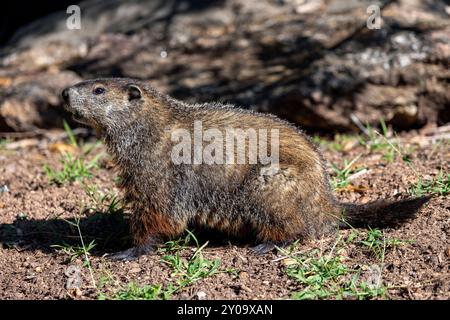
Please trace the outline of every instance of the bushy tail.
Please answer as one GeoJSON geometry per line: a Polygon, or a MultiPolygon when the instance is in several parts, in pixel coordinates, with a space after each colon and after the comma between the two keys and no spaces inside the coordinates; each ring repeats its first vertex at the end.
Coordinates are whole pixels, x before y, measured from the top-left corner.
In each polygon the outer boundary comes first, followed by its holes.
{"type": "Polygon", "coordinates": [[[340,222],[342,227],[346,227],[350,226],[355,227],[366,227],[379,228],[396,226],[414,217],[417,212],[432,196],[424,196],[422,197],[393,201],[377,201],[366,204],[360,204],[340,203],[343,213],[344,221],[340,222]]]}

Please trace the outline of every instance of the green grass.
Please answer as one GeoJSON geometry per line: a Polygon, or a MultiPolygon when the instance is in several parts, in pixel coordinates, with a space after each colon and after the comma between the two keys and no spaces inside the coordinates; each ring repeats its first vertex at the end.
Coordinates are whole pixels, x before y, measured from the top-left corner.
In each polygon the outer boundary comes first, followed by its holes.
{"type": "Polygon", "coordinates": [[[66,254],[70,256],[70,262],[80,257],[83,257],[83,266],[88,268],[90,275],[93,288],[97,288],[93,273],[93,272],[89,257],[90,256],[90,252],[95,246],[95,240],[92,241],[86,246],[85,242],[83,238],[80,226],[81,218],[78,216],[74,218],[74,221],[63,219],[66,223],[77,229],[80,242],[81,246],[75,246],[66,244],[60,245],[53,245],[52,247],[56,249],[61,251],[66,254]]]}
{"type": "Polygon", "coordinates": [[[76,148],[79,148],[79,145],[76,139],[75,135],[73,131],[70,127],[68,123],[64,120],[63,121],[63,126],[66,133],[68,137],[70,145],[71,145],[76,148]]]}
{"type": "Polygon", "coordinates": [[[57,170],[52,168],[47,165],[48,164],[44,165],[44,169],[50,182],[58,185],[62,185],[68,183],[74,182],[86,178],[90,179],[93,175],[92,170],[93,169],[98,167],[97,163],[101,154],[97,155],[95,158],[88,162],[82,157],[75,157],[68,153],[65,153],[60,161],[62,165],[62,170],[57,170]]]}
{"type": "Polygon", "coordinates": [[[170,298],[169,291],[164,289],[162,285],[139,285],[137,282],[133,281],[124,286],[120,286],[120,282],[114,274],[108,268],[102,270],[102,274],[99,278],[98,285],[98,300],[157,300],[161,299],[165,300],[170,298]],[[119,287],[113,293],[112,295],[107,293],[109,292],[113,286],[119,287]]]}
{"type": "Polygon", "coordinates": [[[344,149],[347,143],[348,143],[353,139],[355,139],[355,137],[350,135],[344,134],[336,134],[333,139],[334,140],[328,141],[330,140],[322,139],[320,136],[316,135],[312,138],[313,142],[322,147],[333,151],[340,152],[344,151],[344,149]]]}
{"type": "MultiPolygon", "coordinates": [[[[174,292],[192,284],[197,281],[221,272],[219,269],[220,264],[220,260],[218,259],[211,260],[205,259],[202,253],[203,249],[207,246],[208,242],[200,246],[197,239],[192,232],[188,231],[189,240],[186,240],[182,243],[188,243],[192,239],[196,245],[196,249],[192,255],[186,258],[181,255],[182,250],[177,250],[172,254],[165,254],[161,260],[168,265],[172,271],[171,276],[176,279],[173,289],[174,292]]],[[[172,242],[168,245],[172,248],[174,248],[172,242]]]]}
{"type": "Polygon", "coordinates": [[[424,180],[420,177],[417,183],[409,188],[408,191],[410,195],[414,196],[433,195],[437,195],[441,196],[446,195],[450,193],[450,173],[445,173],[441,170],[437,176],[431,179],[424,180]]]}
{"type": "Polygon", "coordinates": [[[134,282],[130,282],[126,288],[120,290],[114,297],[114,299],[119,300],[148,300],[167,299],[170,297],[165,295],[168,293],[164,291],[161,285],[146,285],[140,286],[134,282]]]}
{"type": "Polygon", "coordinates": [[[364,239],[359,242],[364,248],[368,249],[371,254],[378,259],[382,263],[384,263],[385,253],[387,248],[392,248],[403,244],[408,242],[397,239],[387,239],[383,231],[379,229],[375,229],[369,228],[364,239]]]}
{"type": "Polygon", "coordinates": [[[75,246],[64,243],[61,245],[54,245],[50,246],[65,254],[69,256],[69,260],[72,262],[78,258],[83,257],[85,254],[90,255],[90,251],[96,246],[95,240],[92,240],[86,247],[80,246],[75,246]]]}
{"type": "MultiPolygon", "coordinates": [[[[383,154],[383,159],[388,162],[392,162],[396,159],[396,155],[400,156],[401,160],[410,165],[411,161],[410,155],[413,150],[412,148],[407,149],[402,146],[398,141],[391,141],[389,138],[390,135],[387,127],[385,122],[382,118],[380,121],[381,133],[372,127],[368,123],[366,126],[366,133],[367,137],[358,136],[360,144],[364,146],[371,152],[379,152],[383,154]]],[[[396,136],[395,131],[392,135],[396,136]]]]}
{"type": "Polygon", "coordinates": [[[3,149],[9,141],[8,139],[0,138],[0,149],[3,149]]]}
{"type": "Polygon", "coordinates": [[[62,169],[56,169],[52,168],[46,163],[43,168],[47,175],[49,182],[59,185],[65,184],[92,178],[93,175],[92,170],[98,168],[98,161],[103,156],[103,152],[97,155],[91,160],[88,162],[86,158],[91,152],[100,142],[93,144],[84,144],[81,146],[77,141],[73,132],[67,123],[64,121],[64,127],[70,144],[79,151],[76,156],[69,153],[62,154],[60,161],[62,169]]]}
{"type": "Polygon", "coordinates": [[[287,275],[293,279],[303,288],[299,291],[292,293],[292,298],[301,300],[320,299],[363,299],[384,298],[386,295],[386,289],[383,285],[373,286],[360,279],[361,270],[353,266],[349,266],[345,263],[342,254],[345,244],[340,237],[335,245],[327,252],[323,252],[318,249],[312,249],[308,251],[300,253],[295,253],[282,250],[282,253],[287,255],[292,261],[286,269],[287,275]]]}
{"type": "Polygon", "coordinates": [[[335,174],[335,175],[332,180],[332,186],[336,189],[344,188],[350,184],[349,180],[348,180],[351,175],[360,171],[364,169],[363,167],[358,167],[360,168],[354,169],[353,167],[356,162],[361,156],[361,155],[358,156],[350,161],[344,159],[344,166],[341,170],[336,164],[331,164],[333,170],[335,174]]]}
{"type": "Polygon", "coordinates": [[[83,185],[85,192],[88,196],[90,200],[89,205],[85,206],[83,212],[91,214],[96,213],[110,214],[111,215],[116,214],[123,215],[125,210],[124,206],[122,202],[119,198],[117,194],[107,193],[98,190],[98,188],[94,185],[83,185]]]}
{"type": "Polygon", "coordinates": [[[187,231],[187,235],[178,239],[174,240],[171,240],[165,243],[162,247],[158,249],[159,252],[164,253],[169,253],[180,252],[189,248],[189,245],[194,244],[198,249],[198,241],[195,236],[191,231],[187,231]]]}
{"type": "MultiPolygon", "coordinates": [[[[99,293],[99,299],[139,300],[170,299],[174,294],[179,292],[196,282],[215,275],[219,273],[225,272],[236,275],[237,270],[233,269],[220,270],[221,259],[208,259],[203,256],[203,250],[208,245],[208,241],[201,246],[195,236],[191,231],[187,230],[187,235],[177,240],[166,242],[162,247],[158,249],[158,252],[163,254],[161,262],[168,266],[171,272],[171,276],[169,281],[166,285],[152,284],[139,285],[135,282],[130,282],[124,287],[122,287],[110,296],[103,292],[99,293]],[[191,244],[195,244],[195,248],[193,249],[191,244]]],[[[106,283],[110,282],[110,276],[101,281],[101,283],[106,283]]]]}
{"type": "Polygon", "coordinates": [[[389,288],[382,284],[382,272],[374,277],[372,267],[345,263],[348,259],[346,254],[352,244],[353,250],[363,250],[369,253],[368,257],[377,259],[374,265],[382,269],[387,250],[409,242],[386,237],[383,231],[376,229],[370,229],[365,232],[361,232],[353,228],[345,238],[340,235],[332,247],[321,251],[315,248],[305,251],[295,252],[297,242],[286,249],[279,249],[284,256],[290,260],[286,267],[286,273],[299,284],[300,290],[292,293],[292,299],[310,299],[385,299],[389,288]],[[361,275],[363,270],[368,273],[365,278],[361,275]]]}
{"type": "Polygon", "coordinates": [[[390,149],[391,147],[389,143],[387,143],[388,135],[388,131],[385,123],[382,119],[380,122],[382,133],[379,132],[367,123],[365,127],[366,129],[366,137],[359,136],[359,140],[361,145],[365,146],[367,148],[371,151],[382,151],[386,149],[390,149]]]}

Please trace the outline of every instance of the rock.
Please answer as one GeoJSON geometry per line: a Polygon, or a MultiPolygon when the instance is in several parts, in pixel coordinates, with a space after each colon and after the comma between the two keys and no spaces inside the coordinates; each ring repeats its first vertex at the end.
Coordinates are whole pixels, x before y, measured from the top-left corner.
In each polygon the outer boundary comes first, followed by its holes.
{"type": "Polygon", "coordinates": [[[129,266],[130,268],[128,272],[131,274],[135,274],[141,272],[141,269],[138,263],[133,262],[132,264],[131,262],[129,266]]]}
{"type": "Polygon", "coordinates": [[[205,300],[207,298],[207,294],[203,291],[199,291],[199,293],[198,291],[196,295],[198,299],[199,300],[205,300]]]}
{"type": "Polygon", "coordinates": [[[41,73],[31,76],[29,75],[19,76],[13,79],[9,87],[3,89],[5,94],[0,97],[0,131],[31,131],[40,128],[44,128],[61,127],[63,118],[69,118],[68,114],[62,108],[61,90],[67,86],[74,84],[82,79],[74,73],[69,71],[54,73],[41,73]]]}
{"type": "Polygon", "coordinates": [[[241,290],[248,291],[246,292],[252,293],[253,291],[252,289],[247,286],[243,284],[240,284],[239,286],[241,290]]]}
{"type": "Polygon", "coordinates": [[[132,274],[139,273],[141,270],[141,268],[137,267],[139,268],[133,268],[129,270],[129,273],[132,274]]]}
{"type": "Polygon", "coordinates": [[[172,0],[168,1],[135,0],[124,2],[105,3],[94,0],[80,1],[82,16],[82,30],[68,30],[65,25],[66,13],[62,11],[38,20],[18,31],[0,57],[0,131],[27,131],[39,128],[61,127],[61,119],[68,116],[61,110],[60,89],[81,79],[103,76],[123,76],[147,79],[158,89],[175,97],[193,102],[216,101],[230,102],[257,111],[274,113],[309,130],[336,131],[357,130],[349,115],[357,116],[362,122],[377,125],[381,118],[398,129],[416,128],[428,123],[444,124],[450,121],[449,104],[450,18],[443,0],[434,1],[432,6],[418,0],[379,1],[383,22],[379,30],[366,28],[367,7],[373,4],[372,0],[356,1],[238,0],[193,2],[172,0]]]}

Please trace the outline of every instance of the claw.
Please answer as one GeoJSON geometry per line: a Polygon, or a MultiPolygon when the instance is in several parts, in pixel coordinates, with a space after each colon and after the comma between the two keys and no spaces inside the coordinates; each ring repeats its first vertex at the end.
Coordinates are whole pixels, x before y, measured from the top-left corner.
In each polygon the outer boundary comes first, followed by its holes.
{"type": "Polygon", "coordinates": [[[263,255],[275,249],[275,244],[271,243],[261,243],[251,248],[251,251],[257,255],[263,255]]]}
{"type": "Polygon", "coordinates": [[[293,242],[289,241],[284,241],[282,242],[277,243],[267,242],[261,243],[251,248],[251,251],[257,255],[263,255],[273,250],[277,247],[281,248],[285,247],[291,243],[293,242]]]}
{"type": "Polygon", "coordinates": [[[130,248],[126,250],[122,251],[109,255],[108,256],[109,259],[116,261],[130,261],[135,260],[141,256],[149,253],[154,251],[154,246],[155,248],[156,243],[153,239],[149,239],[149,241],[145,244],[130,248]]]}
{"type": "Polygon", "coordinates": [[[138,251],[136,247],[134,247],[129,249],[112,254],[108,255],[108,257],[110,260],[117,261],[130,261],[135,260],[140,256],[137,251],[138,251]]]}

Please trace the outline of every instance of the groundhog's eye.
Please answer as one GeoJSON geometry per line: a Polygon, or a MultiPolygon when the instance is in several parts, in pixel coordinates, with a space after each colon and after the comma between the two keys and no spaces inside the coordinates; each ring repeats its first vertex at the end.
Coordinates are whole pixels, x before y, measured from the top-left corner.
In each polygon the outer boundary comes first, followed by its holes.
{"type": "Polygon", "coordinates": [[[99,95],[104,93],[105,91],[105,89],[101,87],[98,87],[94,89],[93,92],[95,95],[99,95]]]}

